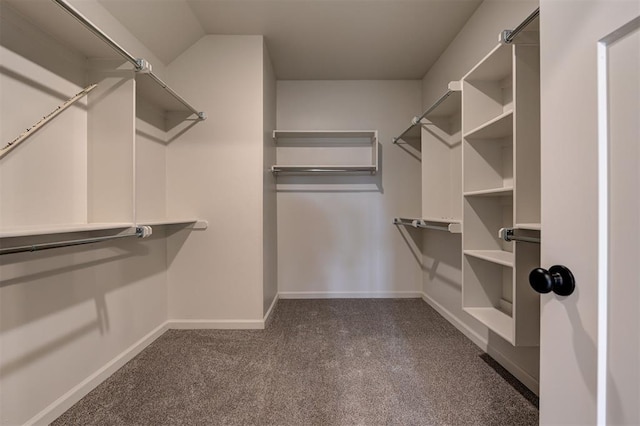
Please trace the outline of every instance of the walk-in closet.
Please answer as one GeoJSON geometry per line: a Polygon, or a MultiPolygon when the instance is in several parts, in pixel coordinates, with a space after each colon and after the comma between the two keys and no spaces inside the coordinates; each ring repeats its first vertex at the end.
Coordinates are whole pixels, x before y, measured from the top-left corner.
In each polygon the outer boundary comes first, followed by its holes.
{"type": "Polygon", "coordinates": [[[640,222],[640,3],[636,0],[456,0],[308,0],[0,0],[0,425],[269,425],[640,424],[640,222]]]}

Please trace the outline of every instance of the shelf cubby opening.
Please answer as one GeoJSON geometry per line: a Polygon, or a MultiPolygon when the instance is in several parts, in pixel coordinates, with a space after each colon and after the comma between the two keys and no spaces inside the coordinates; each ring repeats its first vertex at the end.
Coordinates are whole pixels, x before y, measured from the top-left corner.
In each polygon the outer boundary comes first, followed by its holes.
{"type": "Polygon", "coordinates": [[[513,252],[513,242],[508,242],[499,238],[498,233],[500,228],[509,227],[513,227],[513,197],[510,195],[498,196],[500,197],[464,196],[464,213],[463,230],[464,234],[463,243],[463,250],[498,250],[506,252],[513,252]]]}
{"type": "Polygon", "coordinates": [[[465,285],[463,291],[463,306],[464,310],[508,341],[514,342],[513,301],[513,267],[502,265],[465,254],[463,264],[463,272],[465,279],[465,285]]]}
{"type": "Polygon", "coordinates": [[[463,186],[465,193],[476,191],[491,190],[505,188],[513,188],[514,182],[513,149],[512,136],[500,139],[486,140],[482,139],[478,140],[465,139],[464,150],[464,184],[463,186]]]}

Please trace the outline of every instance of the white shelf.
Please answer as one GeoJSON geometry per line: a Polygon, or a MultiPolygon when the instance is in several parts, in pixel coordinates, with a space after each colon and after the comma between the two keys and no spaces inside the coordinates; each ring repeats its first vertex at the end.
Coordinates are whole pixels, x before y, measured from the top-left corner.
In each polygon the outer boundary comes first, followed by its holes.
{"type": "Polygon", "coordinates": [[[512,72],[512,45],[498,44],[495,48],[484,57],[463,79],[469,81],[497,81],[502,80],[510,76],[512,72]]]}
{"type": "Polygon", "coordinates": [[[436,219],[418,218],[394,218],[393,224],[398,225],[411,226],[417,228],[430,229],[449,232],[452,233],[462,233],[462,226],[459,220],[436,219]]]}
{"type": "Polygon", "coordinates": [[[182,112],[192,114],[191,109],[186,106],[183,102],[179,101],[177,97],[173,95],[148,74],[141,72],[135,74],[136,84],[136,90],[137,96],[143,98],[152,104],[155,105],[165,112],[182,112]]]}
{"type": "Polygon", "coordinates": [[[352,139],[363,138],[369,138],[370,141],[377,141],[377,130],[273,130],[273,139],[277,142],[278,139],[283,139],[287,138],[292,139],[325,139],[348,138],[352,139]]]}
{"type": "Polygon", "coordinates": [[[133,223],[91,223],[89,224],[72,224],[56,225],[36,226],[0,231],[0,238],[9,238],[31,236],[56,234],[67,233],[80,232],[97,231],[115,229],[124,229],[131,228],[135,226],[133,223]]]}
{"type": "Polygon", "coordinates": [[[284,142],[277,150],[277,157],[281,164],[275,164],[270,168],[273,174],[344,174],[363,173],[376,174],[378,167],[377,130],[273,130],[273,137],[276,143],[280,140],[284,142]]]}
{"type": "Polygon", "coordinates": [[[496,197],[507,196],[512,195],[513,191],[513,187],[510,186],[508,187],[492,188],[480,190],[465,192],[463,196],[469,197],[473,196],[496,197]]]}
{"type": "Polygon", "coordinates": [[[424,218],[422,219],[418,219],[418,223],[419,227],[425,228],[429,229],[429,225],[442,226],[447,226],[448,232],[453,233],[462,233],[462,228],[461,221],[457,220],[437,219],[424,218]]]}
{"type": "Polygon", "coordinates": [[[464,250],[465,255],[474,257],[479,259],[498,264],[509,267],[514,267],[515,261],[514,253],[501,250],[464,250]]]}
{"type": "Polygon", "coordinates": [[[273,165],[271,169],[272,173],[277,174],[283,173],[296,174],[306,174],[329,173],[366,173],[375,174],[378,168],[374,165],[367,166],[357,165],[347,165],[343,166],[329,165],[273,165]]]}
{"type": "Polygon", "coordinates": [[[514,329],[514,323],[513,318],[496,308],[488,307],[465,307],[464,310],[465,311],[500,336],[509,342],[514,343],[513,333],[514,329]]]}
{"type": "Polygon", "coordinates": [[[498,139],[513,135],[513,111],[509,110],[490,120],[478,126],[464,135],[465,138],[470,139],[498,139]]]}
{"type": "MultiPolygon", "coordinates": [[[[86,27],[59,6],[51,1],[4,0],[25,17],[39,29],[51,37],[81,54],[85,57],[91,59],[124,59],[104,41],[94,34],[86,27]]],[[[144,70],[135,74],[137,91],[142,97],[155,104],[165,111],[193,112],[186,101],[153,73],[144,70]]],[[[207,118],[203,114],[202,119],[207,118]]],[[[125,51],[126,47],[121,46],[125,51]]]]}
{"type": "Polygon", "coordinates": [[[539,223],[518,223],[513,227],[516,229],[528,230],[539,231],[541,230],[541,224],[539,223]]]}
{"type": "Polygon", "coordinates": [[[206,220],[190,219],[157,219],[155,220],[143,220],[138,222],[138,226],[161,226],[182,225],[187,226],[192,225],[193,229],[208,229],[208,223],[206,220]]]}

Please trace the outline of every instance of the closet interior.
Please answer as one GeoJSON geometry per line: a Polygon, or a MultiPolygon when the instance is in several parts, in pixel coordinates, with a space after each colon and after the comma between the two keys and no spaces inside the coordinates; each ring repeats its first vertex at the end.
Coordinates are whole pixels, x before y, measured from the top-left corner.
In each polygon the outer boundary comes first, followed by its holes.
{"type": "MultiPolygon", "coordinates": [[[[94,17],[79,10],[81,2],[63,0],[37,1],[3,0],[0,6],[2,71],[2,116],[0,156],[0,252],[3,261],[0,287],[4,300],[3,352],[13,368],[1,384],[16,392],[2,400],[5,421],[50,421],[170,328],[265,328],[279,298],[402,297],[422,298],[468,336],[481,336],[483,349],[497,345],[509,370],[536,393],[540,314],[539,295],[529,287],[528,273],[540,265],[540,92],[537,10],[517,33],[506,31],[498,45],[488,51],[483,37],[477,65],[451,71],[437,93],[426,89],[430,80],[354,83],[341,81],[309,82],[277,81],[263,36],[205,36],[168,65],[137,56],[142,44],[100,12],[94,17]],[[82,310],[100,316],[90,338],[73,329],[51,345],[68,360],[49,359],[35,341],[48,317],[82,310]],[[16,403],[43,371],[73,362],[82,364],[76,376],[63,378],[34,398],[33,407],[16,403]],[[55,297],[54,307],[6,319],[33,303],[35,292],[46,281],[47,269],[57,278],[48,292],[85,298],[69,306],[55,297]],[[368,110],[348,116],[345,105],[324,106],[305,95],[331,92],[322,103],[370,90],[377,95],[358,99],[368,110]],[[108,287],[97,296],[84,294],[92,283],[83,275],[121,279],[127,285],[108,287]],[[92,346],[110,339],[112,320],[119,334],[111,352],[86,356],[92,346]],[[282,288],[306,273],[327,283],[326,287],[282,288]],[[95,251],[30,252],[117,240],[127,239],[112,246],[93,245],[95,251]],[[112,297],[119,300],[116,312],[126,312],[122,324],[106,314],[112,297]],[[426,247],[432,242],[444,243],[447,254],[435,259],[426,247]],[[437,284],[451,295],[446,304],[428,293],[437,284]],[[429,262],[454,275],[443,278],[426,267],[429,262]],[[429,105],[402,130],[407,114],[429,105]],[[65,347],[79,335],[84,339],[65,356],[65,347]],[[391,94],[397,97],[382,106],[375,103],[391,94]],[[144,317],[156,303],[164,311],[144,317]],[[213,47],[220,58],[203,58],[213,47]],[[143,329],[128,329],[142,317],[143,329]],[[247,68],[238,71],[226,69],[227,63],[247,68]],[[24,353],[14,342],[29,341],[24,353]],[[359,288],[341,284],[366,280],[359,288]],[[56,268],[57,256],[66,264],[56,268]]],[[[497,24],[486,24],[486,34],[532,10],[519,4],[497,24]]]]}

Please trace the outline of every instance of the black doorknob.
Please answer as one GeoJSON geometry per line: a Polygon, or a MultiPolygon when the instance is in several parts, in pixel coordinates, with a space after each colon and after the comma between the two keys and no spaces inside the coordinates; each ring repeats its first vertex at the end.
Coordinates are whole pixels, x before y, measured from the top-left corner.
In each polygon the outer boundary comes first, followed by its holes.
{"type": "Polygon", "coordinates": [[[534,290],[540,293],[548,293],[552,291],[558,295],[565,296],[572,294],[575,288],[575,280],[573,274],[567,267],[560,265],[553,265],[548,271],[542,268],[537,268],[531,271],[529,275],[529,280],[530,284],[534,290]]]}

